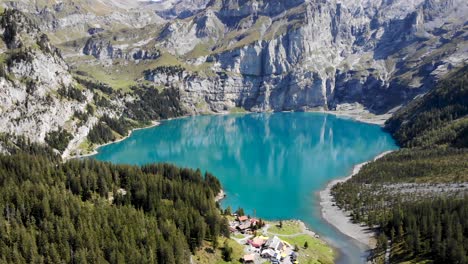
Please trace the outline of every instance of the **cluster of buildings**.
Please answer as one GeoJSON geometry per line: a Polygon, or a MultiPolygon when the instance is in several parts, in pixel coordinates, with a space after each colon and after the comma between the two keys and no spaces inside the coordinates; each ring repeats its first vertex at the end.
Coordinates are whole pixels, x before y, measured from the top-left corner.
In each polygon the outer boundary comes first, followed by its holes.
{"type": "MultiPolygon", "coordinates": [[[[270,237],[266,236],[256,236],[253,238],[248,240],[246,243],[252,247],[252,253],[244,255],[242,259],[244,263],[260,263],[266,260],[260,261],[262,259],[269,260],[272,264],[287,263],[297,264],[297,254],[287,242],[283,241],[277,236],[270,237]]],[[[261,227],[261,221],[255,218],[251,218],[247,216],[236,216],[235,220],[230,222],[230,226],[229,228],[232,233],[253,234],[253,231],[261,227]]]]}
{"type": "Polygon", "coordinates": [[[252,234],[252,230],[260,224],[259,220],[255,218],[250,218],[247,216],[237,216],[235,221],[230,222],[230,226],[229,228],[231,232],[232,233],[239,232],[243,234],[252,234]]]}
{"type": "Polygon", "coordinates": [[[281,239],[276,236],[270,237],[258,236],[247,242],[253,247],[257,248],[261,258],[268,259],[272,264],[279,263],[289,257],[290,263],[297,263],[297,253],[293,251],[291,246],[286,242],[282,241],[281,239]]]}

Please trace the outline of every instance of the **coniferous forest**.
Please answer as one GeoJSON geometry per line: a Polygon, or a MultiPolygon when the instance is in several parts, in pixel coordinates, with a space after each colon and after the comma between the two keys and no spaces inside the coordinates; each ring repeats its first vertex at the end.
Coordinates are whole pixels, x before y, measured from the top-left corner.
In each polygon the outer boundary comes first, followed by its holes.
{"type": "Polygon", "coordinates": [[[433,90],[401,109],[386,123],[386,127],[403,148],[363,167],[359,173],[346,182],[334,186],[332,190],[337,206],[350,212],[355,222],[364,223],[371,227],[375,227],[379,234],[376,248],[373,257],[376,262],[383,262],[386,249],[390,248],[390,263],[397,263],[407,261],[437,263],[468,263],[468,189],[466,185],[468,181],[468,147],[467,143],[468,119],[468,67],[464,67],[442,82],[433,90]]]}
{"type": "Polygon", "coordinates": [[[222,217],[214,199],[220,188],[220,182],[211,174],[193,170],[179,168],[167,164],[147,165],[142,167],[110,164],[91,160],[72,160],[64,163],[48,149],[34,144],[29,147],[28,142],[19,140],[26,151],[18,150],[17,145],[12,147],[10,156],[0,155],[0,263],[189,263],[190,254],[199,247],[205,239],[211,241],[222,235],[228,236],[226,220],[222,217]]]}

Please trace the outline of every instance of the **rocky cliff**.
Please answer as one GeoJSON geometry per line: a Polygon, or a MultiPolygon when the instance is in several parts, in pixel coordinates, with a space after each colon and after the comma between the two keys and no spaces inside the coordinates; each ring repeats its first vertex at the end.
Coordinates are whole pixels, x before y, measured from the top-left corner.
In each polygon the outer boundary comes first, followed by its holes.
{"type": "MultiPolygon", "coordinates": [[[[279,1],[212,1],[207,10],[189,20],[171,22],[161,34],[159,46],[176,55],[186,56],[204,45],[207,53],[190,62],[210,64],[210,69],[218,75],[207,78],[190,78],[176,81],[186,95],[185,99],[195,105],[204,100],[215,112],[234,105],[255,111],[305,110],[316,107],[334,109],[337,105],[347,103],[360,103],[372,112],[380,114],[407,102],[417,95],[430,89],[437,80],[452,68],[462,66],[467,61],[467,21],[464,16],[468,11],[466,2],[462,1],[313,1],[279,1]]],[[[168,78],[162,76],[158,83],[168,78]]]]}
{"type": "Polygon", "coordinates": [[[0,113],[0,133],[4,133],[17,136],[23,136],[35,142],[47,142],[53,145],[54,138],[68,138],[61,152],[67,156],[82,143],[88,134],[90,129],[97,121],[97,117],[105,110],[111,115],[117,110],[109,111],[103,108],[98,110],[94,104],[95,93],[77,83],[72,75],[59,50],[50,44],[47,35],[43,34],[33,21],[19,11],[13,10],[7,10],[1,15],[0,24],[0,33],[2,37],[0,44],[0,96],[1,100],[0,113]]]}
{"type": "Polygon", "coordinates": [[[223,112],[241,108],[251,111],[303,111],[313,109],[343,109],[343,106],[357,105],[374,114],[388,113],[432,88],[437,81],[449,72],[466,64],[468,56],[468,4],[461,0],[404,0],[382,1],[354,0],[295,0],[291,1],[275,0],[190,0],[148,2],[124,0],[100,1],[37,1],[33,5],[29,1],[17,0],[2,4],[27,12],[27,16],[17,21],[28,19],[40,26],[29,28],[3,26],[4,43],[1,47],[4,59],[2,84],[4,121],[3,131],[21,134],[34,133],[33,140],[43,141],[49,133],[63,127],[70,132],[86,135],[90,127],[104,111],[94,101],[96,93],[77,83],[72,74],[119,91],[105,96],[113,104],[111,114],[117,117],[127,112],[144,119],[163,116],[160,112],[147,115],[135,108],[142,103],[149,109],[154,106],[146,96],[150,94],[160,96],[154,100],[173,106],[168,113],[178,115],[182,113],[223,112]],[[97,113],[83,125],[73,118],[73,113],[84,109],[88,104],[97,108],[97,113]],[[76,88],[83,94],[82,102],[76,100],[76,88]],[[58,112],[47,116],[36,116],[48,110],[58,112]],[[129,87],[150,87],[149,91],[134,90],[129,87]],[[52,45],[62,48],[62,57],[52,45]],[[49,37],[44,37],[42,31],[48,32],[49,37]],[[75,99],[66,97],[74,94],[75,99]]]}
{"type": "MultiPolygon", "coordinates": [[[[135,25],[131,28],[121,31],[99,32],[90,37],[79,39],[73,52],[75,57],[71,63],[76,66],[81,63],[77,57],[91,55],[108,68],[107,73],[122,71],[114,65],[125,64],[140,69],[131,76],[139,80],[151,81],[163,87],[172,86],[180,88],[185,106],[195,113],[210,111],[218,112],[240,107],[253,111],[305,110],[319,108],[332,110],[345,104],[359,104],[374,114],[386,113],[428,90],[451,69],[463,66],[467,59],[467,4],[461,0],[366,1],[362,0],[331,1],[309,0],[282,1],[213,0],[198,3],[205,8],[193,12],[194,1],[162,1],[157,4],[189,10],[190,16],[166,16],[166,21],[139,28],[135,25]],[[155,77],[143,73],[158,67],[180,65],[185,71],[181,78],[168,75],[155,77]],[[153,61],[142,65],[143,60],[153,61]]],[[[68,41],[63,46],[66,52],[70,45],[68,41]]]]}

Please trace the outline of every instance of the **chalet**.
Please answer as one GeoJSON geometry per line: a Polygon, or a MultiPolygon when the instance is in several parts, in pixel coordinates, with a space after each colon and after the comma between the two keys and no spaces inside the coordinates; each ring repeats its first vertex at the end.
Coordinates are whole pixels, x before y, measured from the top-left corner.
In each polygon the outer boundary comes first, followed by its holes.
{"type": "Polygon", "coordinates": [[[284,245],[284,244],[277,236],[273,236],[275,237],[269,239],[265,244],[265,247],[271,249],[273,249],[275,251],[279,251],[283,249],[284,245]]]}
{"type": "Polygon", "coordinates": [[[255,258],[255,254],[247,254],[249,255],[244,255],[243,258],[243,263],[254,263],[255,258]]]}
{"type": "Polygon", "coordinates": [[[249,220],[248,216],[238,216],[237,219],[239,222],[243,222],[249,220]]]}
{"type": "Polygon", "coordinates": [[[242,232],[244,232],[248,230],[251,226],[251,223],[247,221],[242,223],[238,226],[237,225],[237,229],[242,232]]]}
{"type": "Polygon", "coordinates": [[[263,238],[259,237],[255,237],[250,243],[253,247],[260,248],[265,244],[265,240],[263,238]]]}
{"type": "Polygon", "coordinates": [[[259,220],[255,218],[251,218],[250,220],[251,226],[256,226],[259,222],[259,220]]]}
{"type": "Polygon", "coordinates": [[[274,258],[275,258],[276,253],[273,249],[267,248],[269,249],[264,249],[261,253],[261,257],[269,259],[274,258]]]}

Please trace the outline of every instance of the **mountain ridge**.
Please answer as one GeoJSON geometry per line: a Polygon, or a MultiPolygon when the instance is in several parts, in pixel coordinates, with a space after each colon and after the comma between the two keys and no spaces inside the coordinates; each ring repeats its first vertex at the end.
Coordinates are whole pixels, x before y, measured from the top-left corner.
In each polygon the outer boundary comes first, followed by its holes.
{"type": "MultiPolygon", "coordinates": [[[[268,1],[214,1],[175,1],[152,3],[140,3],[124,8],[106,9],[103,14],[93,10],[90,5],[94,1],[62,2],[43,2],[41,7],[22,1],[11,1],[4,5],[20,9],[47,34],[51,44],[60,48],[69,80],[82,88],[97,112],[74,145],[69,147],[70,151],[85,143],[87,133],[98,123],[103,111],[91,97],[102,96],[111,103],[112,107],[103,108],[111,111],[110,117],[118,119],[127,118],[125,113],[134,100],[150,105],[150,101],[141,97],[145,92],[135,96],[133,87],[155,87],[158,91],[171,90],[165,94],[158,92],[158,96],[170,96],[161,100],[180,110],[167,112],[182,114],[221,113],[243,109],[249,111],[305,111],[321,109],[329,110],[358,107],[372,114],[390,114],[419,95],[427,92],[449,72],[466,64],[468,45],[468,23],[461,15],[468,10],[467,4],[460,0],[434,1],[427,0],[409,1],[395,1],[378,3],[371,1],[279,1],[277,6],[268,1]],[[154,13],[154,7],[163,5],[189,11],[194,6],[204,7],[185,17],[162,17],[154,13]],[[73,79],[97,84],[111,93],[92,92],[73,79]],[[142,14],[139,19],[151,13],[150,19],[133,20],[134,14],[142,14]],[[76,24],[77,15],[87,19],[76,24]]],[[[55,127],[30,138],[40,142],[55,127]]],[[[65,128],[75,135],[75,129],[65,128]]],[[[37,133],[26,128],[29,133],[37,133]]]]}

